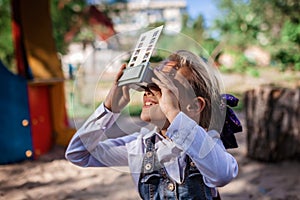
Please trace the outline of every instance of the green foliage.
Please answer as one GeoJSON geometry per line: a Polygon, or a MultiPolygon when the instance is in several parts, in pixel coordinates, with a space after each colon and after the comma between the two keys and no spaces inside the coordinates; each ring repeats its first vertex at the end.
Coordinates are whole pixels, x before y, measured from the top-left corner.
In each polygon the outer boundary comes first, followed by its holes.
{"type": "Polygon", "coordinates": [[[203,48],[206,50],[209,55],[215,56],[216,55],[211,55],[215,53],[214,50],[216,50],[217,47],[219,43],[220,42],[212,38],[207,38],[209,39],[205,39],[202,43],[203,48]]]}
{"type": "Polygon", "coordinates": [[[248,64],[248,60],[247,59],[243,54],[241,55],[242,54],[237,54],[236,57],[236,62],[234,63],[234,67],[232,68],[234,68],[236,72],[243,73],[247,70],[248,65],[246,64],[248,64]]]}
{"type": "Polygon", "coordinates": [[[256,78],[260,77],[260,73],[258,69],[254,67],[249,67],[246,69],[246,73],[253,77],[258,77],[256,78]]]}
{"type": "Polygon", "coordinates": [[[140,116],[142,109],[142,105],[129,105],[128,107],[128,111],[130,116],[137,116],[135,117],[140,116]]]}
{"type": "Polygon", "coordinates": [[[187,28],[188,26],[189,19],[189,15],[187,14],[183,14],[182,17],[182,25],[183,29],[187,28]]]}
{"type": "Polygon", "coordinates": [[[289,20],[284,23],[281,33],[281,36],[282,42],[290,42],[295,43],[299,45],[300,45],[300,25],[299,23],[295,23],[289,20]]]}
{"type": "Polygon", "coordinates": [[[158,54],[156,55],[151,56],[150,61],[152,63],[156,63],[161,61],[166,58],[162,56],[163,55],[158,54]]]}
{"type": "MultiPolygon", "coordinates": [[[[85,44],[93,42],[95,38],[95,34],[88,22],[87,4],[87,0],[77,0],[67,1],[55,0],[51,0],[51,14],[53,25],[53,34],[55,39],[58,52],[63,54],[67,53],[67,48],[70,42],[81,42],[85,44]],[[66,42],[65,37],[66,33],[70,32],[70,31],[74,33],[70,41],[66,42]],[[62,2],[64,4],[62,7],[62,2]]],[[[112,5],[115,4],[121,3],[125,4],[124,9],[126,9],[127,0],[115,0],[113,3],[105,1],[101,3],[101,10],[105,15],[109,12],[118,12],[118,10],[112,5]]]]}
{"type": "Polygon", "coordinates": [[[234,111],[238,112],[243,111],[244,105],[243,96],[244,98],[244,93],[236,92],[231,92],[229,93],[235,96],[235,97],[239,99],[238,104],[236,107],[231,107],[234,111]]]}
{"type": "Polygon", "coordinates": [[[12,69],[13,67],[14,55],[14,51],[12,38],[11,13],[10,4],[10,0],[0,0],[0,49],[0,59],[8,68],[12,69]]]}
{"type": "MultiPolygon", "coordinates": [[[[199,15],[195,20],[191,19],[188,15],[183,15],[182,20],[182,29],[181,33],[186,36],[190,37],[190,41],[194,40],[198,44],[197,48],[200,46],[201,49],[192,49],[196,54],[197,51],[200,55],[204,57],[213,56],[215,50],[219,43],[220,42],[215,39],[210,37],[208,32],[209,30],[205,27],[205,23],[204,19],[202,15],[199,15]]],[[[181,47],[182,46],[187,46],[185,38],[183,38],[181,47]]],[[[173,45],[173,41],[170,41],[169,45],[173,45]]],[[[189,48],[193,48],[191,47],[189,46],[189,48]]]]}
{"type": "Polygon", "coordinates": [[[196,20],[191,20],[186,14],[183,18],[183,28],[181,32],[186,35],[187,35],[195,40],[196,42],[201,43],[203,42],[205,29],[204,24],[204,20],[202,15],[199,15],[196,20]]]}
{"type": "MultiPolygon", "coordinates": [[[[62,6],[62,1],[56,0],[51,0],[51,14],[53,25],[53,33],[56,43],[57,50],[61,53],[66,53],[67,45],[64,40],[65,35],[73,26],[81,21],[82,12],[86,4],[86,0],[78,0],[70,1],[62,6]]],[[[14,60],[14,48],[12,36],[12,26],[11,28],[12,20],[11,13],[10,0],[0,0],[0,58],[3,62],[9,68],[13,68],[14,60]]]]}
{"type": "Polygon", "coordinates": [[[161,21],[157,21],[157,22],[149,24],[148,27],[153,28],[153,27],[157,27],[161,26],[165,24],[165,22],[161,21]]]}
{"type": "Polygon", "coordinates": [[[284,71],[285,70],[288,68],[294,68],[295,70],[299,70],[300,57],[299,50],[299,49],[292,46],[288,47],[283,47],[278,50],[274,56],[274,59],[280,63],[278,64],[280,68],[280,69],[284,71]]]}
{"type": "Polygon", "coordinates": [[[86,5],[86,1],[84,0],[77,0],[69,1],[63,5],[61,5],[62,1],[58,0],[51,0],[51,15],[53,26],[53,33],[56,43],[57,51],[63,54],[67,53],[67,51],[68,43],[66,43],[64,38],[66,33],[72,29],[75,30],[80,26],[83,25],[84,19],[82,18],[83,16],[83,12],[86,5]]]}
{"type": "Polygon", "coordinates": [[[281,70],[284,70],[288,68],[293,68],[294,66],[294,69],[299,71],[300,59],[300,53],[299,55],[300,47],[300,27],[299,23],[295,23],[290,20],[289,20],[284,23],[281,33],[281,41],[282,45],[275,51],[274,52],[274,58],[279,64],[281,70]]]}
{"type": "Polygon", "coordinates": [[[220,0],[218,5],[221,13],[220,18],[216,20],[215,27],[220,31],[223,41],[226,42],[226,46],[234,47],[242,53],[245,48],[252,45],[257,45],[269,50],[276,64],[284,70],[287,69],[291,69],[298,70],[299,60],[298,56],[300,48],[300,28],[299,24],[300,20],[300,2],[297,0],[281,1],[283,0],[247,0],[220,0]]]}
{"type": "Polygon", "coordinates": [[[225,73],[232,73],[232,72],[244,74],[245,73],[251,76],[255,77],[259,77],[260,75],[260,74],[257,68],[254,63],[247,58],[245,55],[238,52],[233,51],[229,51],[229,53],[233,58],[235,61],[231,67],[225,66],[221,66],[220,70],[225,73]]]}
{"type": "MultiPolygon", "coordinates": [[[[299,70],[300,66],[300,60],[299,56],[300,46],[300,4],[299,0],[290,0],[286,1],[280,0],[215,0],[220,8],[219,13],[220,18],[216,20],[214,30],[218,31],[221,37],[217,39],[211,39],[205,26],[203,16],[199,15],[196,19],[191,19],[186,13],[182,18],[182,33],[192,38],[204,48],[209,54],[213,54],[215,49],[219,43],[225,44],[224,50],[229,47],[237,52],[237,63],[233,68],[233,70],[258,76],[257,70],[250,61],[243,57],[243,51],[251,45],[257,45],[265,49],[269,50],[272,56],[272,63],[283,70],[288,69],[299,70]]],[[[58,52],[63,54],[67,53],[67,45],[65,38],[66,33],[72,30],[80,34],[75,34],[73,40],[82,41],[93,40],[94,36],[91,30],[86,25],[88,19],[85,19],[84,10],[86,7],[86,0],[63,1],[57,0],[51,0],[51,16],[53,24],[53,35],[55,39],[58,52]],[[75,31],[79,29],[82,31],[75,31]]],[[[14,53],[12,37],[10,0],[0,0],[0,58],[5,64],[11,68],[14,61],[14,53]]],[[[103,5],[104,12],[115,12],[112,6],[107,3],[103,5]]],[[[166,49],[168,49],[168,45],[172,45],[172,37],[162,42],[166,49]]],[[[164,56],[158,53],[157,56],[152,58],[153,62],[160,61],[164,56]]],[[[184,47],[185,40],[175,42],[184,47]]],[[[159,26],[165,22],[159,22],[150,26],[159,26]]],[[[127,3],[123,0],[119,1],[127,3]]]]}

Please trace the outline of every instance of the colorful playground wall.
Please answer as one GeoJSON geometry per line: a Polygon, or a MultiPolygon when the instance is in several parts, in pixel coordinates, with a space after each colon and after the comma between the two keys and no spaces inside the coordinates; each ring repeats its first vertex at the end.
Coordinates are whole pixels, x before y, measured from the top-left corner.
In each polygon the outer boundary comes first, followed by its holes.
{"type": "Polygon", "coordinates": [[[28,84],[28,81],[21,76],[12,74],[0,61],[0,92],[3,94],[0,101],[0,113],[1,111],[0,119],[1,123],[0,130],[0,152],[1,150],[0,164],[15,162],[27,159],[34,159],[47,152],[51,149],[53,142],[51,116],[50,114],[48,86],[39,86],[28,84]]]}
{"type": "Polygon", "coordinates": [[[0,129],[0,149],[1,155],[0,160],[0,164],[2,164],[20,161],[25,159],[32,158],[33,146],[31,134],[31,130],[29,124],[30,119],[29,108],[29,104],[27,88],[27,81],[22,77],[14,75],[7,70],[4,65],[0,61],[0,89],[1,93],[0,106],[0,120],[1,124],[0,129]]]}
{"type": "Polygon", "coordinates": [[[58,58],[54,40],[52,34],[52,25],[50,15],[50,6],[49,1],[29,0],[24,1],[20,0],[12,0],[13,26],[13,35],[18,74],[12,74],[1,62],[0,69],[0,90],[1,94],[0,107],[1,114],[0,119],[1,124],[0,129],[0,151],[2,154],[0,158],[0,164],[4,164],[21,161],[27,159],[34,159],[50,150],[54,143],[66,146],[76,130],[69,127],[67,118],[65,103],[64,80],[60,62],[58,58]]]}

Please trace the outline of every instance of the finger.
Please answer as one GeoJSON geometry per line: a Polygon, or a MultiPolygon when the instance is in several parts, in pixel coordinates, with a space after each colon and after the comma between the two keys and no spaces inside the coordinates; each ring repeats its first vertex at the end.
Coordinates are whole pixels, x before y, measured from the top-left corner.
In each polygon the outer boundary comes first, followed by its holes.
{"type": "Polygon", "coordinates": [[[161,99],[161,92],[156,90],[151,90],[150,88],[150,92],[159,100],[161,99]]]}
{"type": "Polygon", "coordinates": [[[123,74],[123,70],[126,69],[126,64],[122,64],[116,76],[115,81],[115,82],[119,82],[118,81],[123,74]]]}
{"type": "MultiPolygon", "coordinates": [[[[153,78],[151,79],[152,81],[160,90],[165,89],[167,88],[165,84],[160,81],[159,79],[153,78]]],[[[149,88],[153,90],[155,89],[153,88],[149,88]]]]}
{"type": "Polygon", "coordinates": [[[129,89],[130,88],[126,85],[122,87],[123,95],[126,100],[129,100],[130,98],[129,89]]]}
{"type": "Polygon", "coordinates": [[[165,91],[169,91],[174,94],[177,99],[179,98],[179,93],[178,89],[174,84],[170,85],[167,85],[163,83],[159,80],[155,78],[152,78],[153,83],[154,83],[160,88],[161,92],[156,90],[154,90],[150,88],[150,90],[152,93],[157,92],[159,92],[160,95],[163,95],[160,93],[163,93],[165,91]]]}
{"type": "Polygon", "coordinates": [[[155,78],[152,78],[152,81],[159,86],[161,90],[164,89],[166,89],[172,91],[176,96],[177,98],[178,96],[178,89],[176,85],[175,85],[173,80],[171,80],[168,76],[164,74],[159,74],[161,73],[157,72],[157,75],[161,77],[157,77],[160,78],[159,80],[155,78]]]}
{"type": "Polygon", "coordinates": [[[173,76],[169,76],[171,75],[158,70],[154,70],[154,72],[157,77],[161,83],[161,87],[165,86],[167,88],[172,91],[176,96],[178,98],[180,92],[179,91],[183,92],[186,90],[192,90],[192,87],[186,78],[179,73],[176,74],[176,78],[173,78],[173,76]]]}
{"type": "Polygon", "coordinates": [[[161,71],[155,70],[154,71],[154,72],[157,77],[163,84],[168,85],[174,85],[173,81],[169,75],[161,71]]]}
{"type": "Polygon", "coordinates": [[[166,85],[174,87],[179,83],[185,88],[191,88],[191,86],[189,82],[186,77],[185,77],[179,73],[175,73],[177,72],[176,70],[172,68],[169,72],[170,73],[166,73],[163,71],[161,71],[157,69],[154,70],[154,74],[166,85]],[[176,75],[176,82],[174,82],[175,78],[176,75]]]}

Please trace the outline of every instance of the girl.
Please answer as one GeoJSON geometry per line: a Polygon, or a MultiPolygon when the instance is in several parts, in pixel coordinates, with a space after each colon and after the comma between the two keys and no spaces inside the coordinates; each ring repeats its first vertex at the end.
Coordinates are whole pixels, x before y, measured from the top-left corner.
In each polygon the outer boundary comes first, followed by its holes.
{"type": "Polygon", "coordinates": [[[111,166],[129,166],[135,184],[142,199],[186,199],[213,199],[218,197],[217,187],[224,186],[238,175],[238,166],[236,160],[226,151],[225,147],[237,147],[233,132],[242,131],[238,119],[232,122],[225,112],[224,102],[220,96],[219,87],[216,76],[204,61],[189,51],[180,50],[174,53],[159,66],[154,69],[156,77],[152,78],[153,83],[146,88],[144,93],[141,119],[155,125],[154,131],[143,128],[139,132],[113,139],[106,139],[105,133],[116,120],[120,112],[130,101],[128,86],[118,87],[117,83],[126,65],[122,66],[110,91],[104,102],[96,110],[72,138],[66,152],[66,158],[75,164],[83,167],[94,166],[100,167],[111,166]],[[233,131],[230,125],[237,129],[233,131]]]}

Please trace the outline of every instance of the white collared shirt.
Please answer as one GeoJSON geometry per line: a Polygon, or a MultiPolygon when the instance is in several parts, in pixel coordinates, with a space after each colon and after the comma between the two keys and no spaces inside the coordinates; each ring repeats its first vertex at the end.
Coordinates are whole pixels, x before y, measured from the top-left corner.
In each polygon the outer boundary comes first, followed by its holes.
{"type": "Polygon", "coordinates": [[[202,175],[205,184],[209,187],[214,188],[224,186],[237,176],[238,172],[238,166],[234,157],[226,151],[219,137],[219,133],[213,130],[207,132],[194,121],[182,112],[179,113],[169,127],[166,134],[168,139],[163,137],[154,130],[150,130],[143,128],[138,132],[128,135],[112,139],[107,136],[105,131],[109,129],[119,116],[119,114],[113,113],[107,110],[102,103],[76,133],[70,142],[66,152],[66,158],[73,163],[79,166],[86,167],[92,166],[97,167],[124,166],[129,166],[131,174],[137,187],[142,166],[143,156],[146,150],[145,140],[155,134],[159,136],[155,143],[155,147],[159,161],[165,168],[170,178],[180,184],[184,181],[185,160],[186,154],[190,157],[202,175]]]}

